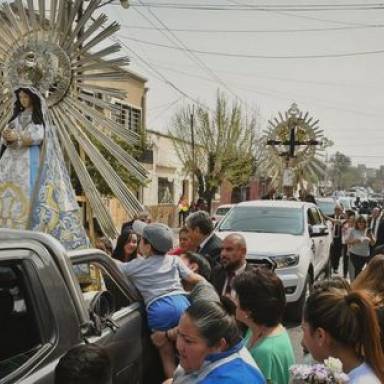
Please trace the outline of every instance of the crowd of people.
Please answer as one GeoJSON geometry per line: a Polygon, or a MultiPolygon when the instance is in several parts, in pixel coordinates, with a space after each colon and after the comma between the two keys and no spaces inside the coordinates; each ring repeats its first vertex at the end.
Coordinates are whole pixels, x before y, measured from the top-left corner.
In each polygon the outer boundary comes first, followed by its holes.
{"type": "Polygon", "coordinates": [[[346,279],[348,275],[351,280],[356,278],[373,256],[380,253],[384,253],[384,219],[382,211],[379,206],[374,207],[369,214],[359,214],[354,211],[345,211],[341,204],[337,204],[334,211],[334,217],[328,218],[332,223],[332,236],[333,238],[331,250],[331,262],[333,273],[338,273],[340,260],[343,259],[343,275],[346,279]]]}
{"type": "MultiPolygon", "coordinates": [[[[149,217],[143,217],[125,226],[111,255],[123,274],[133,282],[142,295],[146,308],[149,328],[152,333],[153,344],[157,347],[162,361],[167,384],[251,383],[289,384],[291,368],[296,362],[290,338],[283,324],[286,297],[282,282],[271,266],[255,266],[247,262],[247,245],[243,235],[234,233],[221,240],[215,233],[213,224],[207,212],[198,211],[189,215],[179,233],[180,240],[177,248],[173,248],[173,231],[164,224],[150,222],[149,217]]],[[[303,348],[317,361],[322,362],[331,356],[340,360],[351,384],[384,382],[384,339],[381,332],[384,328],[384,254],[374,255],[377,221],[343,216],[338,206],[333,221],[334,238],[340,230],[340,254],[348,254],[355,269],[352,284],[340,275],[315,283],[303,309],[303,348]],[[373,227],[371,236],[366,232],[373,227]]],[[[70,351],[57,368],[57,383],[110,383],[105,378],[111,370],[104,352],[97,347],[83,346],[70,351]],[[62,380],[65,375],[84,375],[76,369],[67,369],[74,357],[82,351],[91,362],[84,364],[85,370],[98,377],[93,381],[62,380]],[[101,367],[92,362],[92,356],[101,367]]],[[[338,268],[337,259],[333,256],[333,266],[338,268]]],[[[377,219],[377,212],[371,216],[377,219]]]]}

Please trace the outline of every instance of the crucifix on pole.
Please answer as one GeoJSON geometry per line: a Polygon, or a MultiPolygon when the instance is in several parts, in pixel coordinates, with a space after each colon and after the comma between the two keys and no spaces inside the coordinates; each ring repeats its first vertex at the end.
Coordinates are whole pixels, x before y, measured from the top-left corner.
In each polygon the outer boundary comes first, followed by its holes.
{"type": "Polygon", "coordinates": [[[323,146],[323,143],[320,129],[316,126],[319,120],[312,122],[313,118],[309,118],[307,112],[304,116],[297,106],[294,102],[285,115],[279,114],[280,119],[275,118],[273,121],[269,121],[270,127],[267,133],[267,138],[266,143],[270,150],[269,151],[271,158],[269,171],[275,181],[280,180],[279,183],[283,188],[284,194],[288,197],[292,197],[295,187],[299,180],[303,178],[303,169],[312,174],[318,173],[318,166],[314,158],[318,149],[323,146]]]}
{"type": "Polygon", "coordinates": [[[280,153],[280,157],[285,157],[287,161],[288,161],[296,156],[295,152],[297,147],[304,146],[317,146],[321,145],[321,142],[315,139],[303,140],[299,140],[297,136],[298,136],[297,128],[299,127],[302,119],[299,115],[300,111],[294,102],[291,107],[288,111],[288,118],[287,123],[289,131],[289,140],[281,140],[273,139],[267,140],[267,145],[276,146],[280,145],[289,146],[288,150],[280,153]]]}

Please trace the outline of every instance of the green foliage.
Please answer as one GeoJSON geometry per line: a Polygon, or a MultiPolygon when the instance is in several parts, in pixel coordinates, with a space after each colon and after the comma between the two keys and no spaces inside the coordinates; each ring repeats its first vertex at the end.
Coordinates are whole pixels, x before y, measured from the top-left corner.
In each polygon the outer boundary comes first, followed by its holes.
{"type": "Polygon", "coordinates": [[[345,189],[345,179],[348,177],[346,176],[351,166],[351,159],[347,156],[340,152],[336,152],[330,159],[331,169],[330,173],[331,179],[335,188],[339,190],[345,189]]]}
{"type": "Polygon", "coordinates": [[[342,190],[347,190],[354,186],[368,186],[377,192],[381,192],[383,176],[384,176],[384,167],[381,167],[378,171],[375,177],[367,177],[367,168],[365,165],[353,166],[349,157],[337,151],[336,154],[331,157],[330,162],[330,177],[335,189],[342,190]]]}
{"type": "Polygon", "coordinates": [[[173,138],[174,147],[186,171],[194,174],[198,182],[198,195],[207,201],[209,209],[213,198],[219,187],[224,180],[230,181],[236,187],[247,184],[250,178],[255,172],[258,159],[261,153],[256,127],[256,117],[248,118],[243,112],[239,103],[235,102],[230,105],[223,93],[218,92],[215,111],[211,112],[200,106],[196,107],[194,115],[194,132],[195,139],[194,160],[191,144],[191,110],[187,107],[182,108],[174,117],[171,129],[169,133],[173,138]]]}

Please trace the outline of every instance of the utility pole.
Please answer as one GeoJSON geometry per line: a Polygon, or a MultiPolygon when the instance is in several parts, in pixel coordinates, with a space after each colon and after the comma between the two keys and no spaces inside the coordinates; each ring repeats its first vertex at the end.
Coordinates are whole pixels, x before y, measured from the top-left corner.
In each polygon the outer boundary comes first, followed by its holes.
{"type": "Polygon", "coordinates": [[[192,107],[192,112],[190,115],[190,120],[191,136],[191,140],[192,158],[192,202],[195,203],[195,146],[194,127],[194,104],[192,107]]]}

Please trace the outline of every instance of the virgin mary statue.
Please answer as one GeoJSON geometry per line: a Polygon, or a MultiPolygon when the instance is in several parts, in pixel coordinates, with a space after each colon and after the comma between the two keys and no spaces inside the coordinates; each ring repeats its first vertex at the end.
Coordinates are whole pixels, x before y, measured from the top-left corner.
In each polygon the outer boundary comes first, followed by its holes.
{"type": "Polygon", "coordinates": [[[64,160],[55,130],[49,119],[48,109],[44,97],[33,87],[17,88],[14,93],[14,107],[13,114],[7,126],[1,134],[0,163],[0,227],[16,229],[26,229],[48,233],[58,239],[66,249],[82,248],[88,246],[88,240],[83,226],[80,219],[79,207],[65,166],[64,160]]]}

